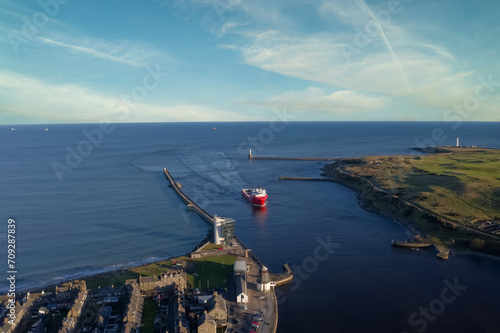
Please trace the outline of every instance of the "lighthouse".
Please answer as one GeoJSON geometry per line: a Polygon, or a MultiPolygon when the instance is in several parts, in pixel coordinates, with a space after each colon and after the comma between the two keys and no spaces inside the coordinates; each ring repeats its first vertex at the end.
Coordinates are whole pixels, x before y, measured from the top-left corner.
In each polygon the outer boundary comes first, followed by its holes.
{"type": "Polygon", "coordinates": [[[259,275],[257,279],[257,289],[262,292],[266,292],[270,290],[272,285],[271,281],[270,280],[267,267],[263,266],[262,266],[259,271],[259,275]]]}
{"type": "Polygon", "coordinates": [[[456,147],[459,147],[459,136],[457,136],[456,141],[456,147]]]}

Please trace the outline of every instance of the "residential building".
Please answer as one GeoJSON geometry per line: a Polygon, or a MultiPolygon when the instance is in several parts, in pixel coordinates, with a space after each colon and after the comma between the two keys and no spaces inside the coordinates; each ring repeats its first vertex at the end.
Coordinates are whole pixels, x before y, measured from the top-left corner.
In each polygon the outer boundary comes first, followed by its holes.
{"type": "Polygon", "coordinates": [[[246,280],[245,280],[243,275],[239,275],[235,277],[236,289],[236,299],[237,303],[248,303],[248,298],[247,285],[246,280]]]}
{"type": "Polygon", "coordinates": [[[216,333],[217,329],[217,325],[215,321],[212,317],[207,314],[207,311],[203,312],[205,313],[199,315],[197,319],[197,332],[200,333],[216,333]]]}

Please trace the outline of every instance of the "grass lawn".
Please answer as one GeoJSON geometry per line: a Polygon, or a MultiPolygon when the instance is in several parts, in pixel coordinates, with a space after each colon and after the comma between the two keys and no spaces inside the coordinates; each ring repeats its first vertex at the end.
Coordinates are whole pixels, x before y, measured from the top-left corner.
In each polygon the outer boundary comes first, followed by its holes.
{"type": "Polygon", "coordinates": [[[68,311],[62,310],[61,310],[59,315],[50,314],[46,317],[45,321],[47,332],[51,333],[54,332],[59,332],[59,330],[62,324],[63,319],[67,317],[68,311]]]}
{"type": "Polygon", "coordinates": [[[445,180],[441,183],[427,184],[430,188],[428,199],[423,205],[441,215],[459,222],[471,222],[478,219],[490,219],[500,216],[500,199],[498,195],[500,191],[500,150],[486,149],[452,149],[451,153],[429,155],[417,160],[412,160],[411,164],[417,169],[445,180]]]}
{"type": "MultiPolygon", "coordinates": [[[[170,259],[138,267],[132,268],[129,270],[144,276],[150,276],[154,275],[157,276],[166,271],[167,269],[176,267],[173,261],[175,259],[170,259]]],[[[175,258],[177,264],[187,259],[187,257],[184,256],[175,258]]]]}
{"type": "Polygon", "coordinates": [[[211,243],[207,245],[202,249],[207,250],[213,250],[218,249],[222,247],[222,245],[219,245],[211,243]]]}
{"type": "Polygon", "coordinates": [[[324,171],[343,183],[349,183],[350,187],[361,191],[374,210],[395,218],[406,217],[423,233],[440,241],[445,245],[457,249],[468,249],[500,256],[500,243],[494,234],[488,235],[470,228],[475,226],[482,220],[490,220],[494,229],[500,222],[500,149],[449,147],[441,147],[433,149],[423,149],[427,155],[383,156],[373,156],[344,159],[326,166],[324,171]],[[347,172],[356,177],[346,177],[338,168],[347,172]],[[374,188],[362,178],[372,183],[374,188]],[[415,210],[412,206],[420,208],[415,210]],[[466,227],[461,229],[458,225],[466,227]]]}
{"type": "Polygon", "coordinates": [[[153,331],[154,322],[155,316],[155,303],[153,299],[154,298],[149,297],[145,299],[143,312],[142,323],[141,332],[148,333],[152,333],[153,331]]]}
{"type": "Polygon", "coordinates": [[[189,282],[193,288],[198,288],[205,291],[209,289],[222,288],[226,288],[230,275],[233,271],[234,263],[236,260],[236,256],[232,255],[227,255],[225,256],[216,256],[198,259],[192,261],[193,267],[188,274],[189,282]]]}
{"type": "Polygon", "coordinates": [[[382,188],[402,198],[426,209],[441,217],[466,224],[480,220],[488,220],[500,217],[500,150],[493,149],[467,148],[447,148],[448,152],[419,156],[375,156],[362,158],[363,163],[347,165],[346,170],[368,178],[382,188]]]}

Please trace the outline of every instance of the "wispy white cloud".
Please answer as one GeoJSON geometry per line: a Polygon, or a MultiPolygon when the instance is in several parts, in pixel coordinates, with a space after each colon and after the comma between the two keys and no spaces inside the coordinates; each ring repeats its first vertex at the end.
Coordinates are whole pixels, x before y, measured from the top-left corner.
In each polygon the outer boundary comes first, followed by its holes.
{"type": "MultiPolygon", "coordinates": [[[[291,78],[304,80],[304,85],[326,84],[340,94],[328,93],[313,99],[310,89],[300,92],[289,92],[262,100],[261,104],[273,102],[286,104],[288,100],[296,102],[296,109],[316,108],[333,112],[349,112],[357,109],[352,105],[344,105],[339,100],[349,92],[359,97],[376,97],[377,103],[371,103],[375,110],[386,107],[394,109],[395,104],[421,107],[431,110],[448,108],[461,100],[475,89],[479,72],[467,63],[462,54],[453,51],[442,41],[454,36],[454,31],[440,30],[439,24],[426,24],[424,34],[416,24],[404,20],[412,4],[402,4],[389,18],[379,17],[380,12],[387,9],[387,2],[372,3],[368,6],[364,1],[346,1],[324,0],[319,2],[305,1],[311,10],[315,8],[318,20],[323,19],[325,26],[319,29],[302,29],[300,21],[290,19],[300,11],[293,13],[281,3],[259,1],[238,3],[217,29],[210,32],[228,38],[218,45],[222,48],[241,53],[243,63],[291,78]],[[370,35],[363,35],[364,43],[360,43],[360,33],[366,33],[367,24],[376,31],[370,35]],[[235,16],[238,12],[245,15],[235,16]],[[239,22],[250,22],[243,25],[239,22]],[[436,37],[435,32],[441,33],[436,37]]],[[[295,0],[286,4],[296,9],[301,6],[295,0]]],[[[210,4],[208,0],[192,0],[191,3],[210,4]]],[[[491,101],[485,101],[481,107],[488,108],[491,101]]],[[[371,105],[367,103],[359,105],[359,110],[371,105]]],[[[307,13],[310,18],[313,11],[307,13]]]]}
{"type": "Polygon", "coordinates": [[[355,24],[365,23],[367,21],[368,17],[366,13],[362,11],[355,1],[329,1],[323,0],[316,7],[319,14],[326,20],[339,20],[350,25],[355,24]]]}
{"type": "Polygon", "coordinates": [[[214,25],[209,29],[211,33],[218,36],[218,37],[222,37],[226,34],[230,32],[232,32],[237,28],[242,26],[247,25],[247,24],[239,22],[232,20],[230,20],[223,23],[222,26],[218,25],[214,25]]]}
{"type": "Polygon", "coordinates": [[[303,91],[291,91],[269,98],[261,103],[269,106],[281,106],[291,110],[302,111],[323,111],[329,114],[341,114],[346,115],[355,112],[368,112],[379,111],[389,104],[389,98],[361,93],[349,90],[336,91],[332,93],[325,93],[324,90],[316,87],[310,87],[303,91]]]}
{"type": "Polygon", "coordinates": [[[235,45],[227,44],[220,44],[219,47],[223,49],[232,50],[236,50],[240,49],[235,45]]]}
{"type": "MultiPolygon", "coordinates": [[[[387,37],[383,28],[378,18],[373,12],[366,4],[363,0],[358,0],[357,3],[360,7],[362,11],[363,11],[369,15],[374,26],[378,31],[382,40],[383,40],[387,48],[387,50],[400,72],[409,91],[412,93],[411,85],[408,81],[408,77],[406,72],[394,50],[391,43],[387,37]]],[[[367,30],[366,25],[365,26],[365,30],[367,30]]]]}
{"type": "Polygon", "coordinates": [[[21,4],[21,2],[13,0],[3,0],[0,9],[0,15],[3,19],[0,30],[6,32],[5,34],[0,34],[0,42],[7,43],[21,43],[21,45],[28,41],[33,42],[37,36],[41,35],[49,29],[67,32],[73,30],[72,26],[58,19],[58,15],[62,6],[57,3],[43,2],[44,1],[21,4]],[[38,19],[35,23],[34,18],[38,19]]]}
{"type": "Polygon", "coordinates": [[[333,89],[354,91],[362,93],[378,94],[397,99],[404,97],[409,98],[409,103],[432,108],[452,105],[458,96],[468,94],[475,86],[475,71],[471,70],[450,51],[443,46],[415,34],[401,26],[391,22],[381,26],[376,22],[372,22],[379,26],[379,35],[365,36],[364,45],[357,42],[357,34],[364,29],[368,20],[374,20],[368,7],[364,10],[354,3],[324,2],[317,9],[325,15],[334,13],[348,28],[332,32],[321,32],[299,33],[293,30],[268,29],[257,31],[249,29],[238,32],[247,42],[236,45],[241,53],[244,63],[289,77],[332,85],[333,89]]]}
{"type": "MultiPolygon", "coordinates": [[[[316,109],[321,115],[349,114],[381,110],[372,116],[394,116],[399,109],[422,110],[428,114],[447,109],[474,92],[479,74],[487,75],[497,63],[499,49],[484,47],[496,30],[471,17],[469,30],[457,35],[453,29],[459,21],[458,17],[438,19],[442,13],[450,13],[451,4],[432,4],[403,1],[403,10],[387,21],[376,15],[388,7],[388,1],[364,1],[320,0],[254,1],[230,0],[153,0],[153,9],[161,13],[155,20],[168,19],[171,24],[182,25],[182,33],[174,34],[172,29],[152,21],[152,25],[137,24],[135,37],[142,35],[145,41],[128,40],[125,32],[120,39],[114,39],[120,31],[112,30],[108,33],[86,23],[90,10],[80,16],[77,5],[70,2],[56,19],[72,18],[71,23],[57,22],[52,18],[24,47],[16,59],[7,47],[0,54],[7,54],[4,67],[29,76],[22,77],[12,72],[1,84],[3,112],[31,113],[51,118],[49,108],[54,110],[53,121],[96,121],[102,112],[108,112],[115,102],[101,91],[119,89],[141,65],[158,63],[183,76],[179,82],[194,80],[197,84],[186,86],[169,82],[167,96],[183,95],[194,100],[205,100],[221,105],[234,101],[251,100],[252,105],[239,105],[235,114],[248,112],[247,118],[256,114],[248,109],[265,109],[267,105],[285,105],[304,114],[316,109]],[[175,61],[163,48],[167,45],[149,33],[152,26],[165,31],[171,45],[184,45],[172,50],[180,59],[184,58],[196,65],[168,66],[175,61]],[[35,79],[55,74],[86,84],[65,85],[51,84],[35,79]],[[359,36],[366,31],[367,24],[376,31],[368,36],[359,36]],[[220,86],[221,94],[207,94],[206,85],[215,93],[220,86]],[[210,70],[200,69],[204,61],[210,62],[210,70]],[[200,31],[200,27],[215,36],[209,37],[200,31]],[[432,17],[423,25],[419,19],[432,17]],[[266,75],[261,69],[279,75],[266,75]],[[221,48],[212,53],[214,44],[221,48]],[[478,45],[474,36],[482,40],[478,45]],[[429,12],[427,6],[432,6],[433,11],[429,12]],[[273,87],[271,94],[266,87],[273,87]]],[[[206,108],[181,101],[175,104],[169,101],[166,106],[141,104],[136,107],[148,119],[155,114],[162,119],[213,119],[233,119],[233,115],[210,107],[206,108]]],[[[0,26],[0,43],[9,43],[7,36],[12,31],[20,34],[23,26],[19,15],[30,18],[39,8],[35,2],[27,7],[14,0],[6,0],[0,11],[7,18],[0,26]]],[[[494,110],[493,97],[482,102],[476,116],[494,110]]],[[[125,7],[122,15],[129,20],[146,5],[125,7]]]]}
{"type": "Polygon", "coordinates": [[[198,20],[210,33],[222,38],[226,33],[235,31],[237,27],[253,27],[266,25],[271,27],[276,26],[282,29],[286,29],[293,26],[293,20],[282,13],[282,9],[290,5],[291,2],[303,2],[303,0],[289,0],[285,2],[262,0],[247,1],[239,0],[178,0],[171,2],[160,0],[153,0],[160,2],[160,7],[168,4],[175,8],[184,10],[192,14],[195,12],[204,14],[198,20]]]}
{"type": "Polygon", "coordinates": [[[136,67],[145,66],[154,59],[163,59],[172,60],[173,58],[157,50],[148,43],[131,41],[127,40],[111,41],[95,38],[85,38],[77,39],[62,35],[56,35],[52,37],[38,37],[37,40],[44,44],[64,49],[74,53],[86,55],[92,57],[129,65],[136,67]]]}
{"type": "MultiPolygon", "coordinates": [[[[398,54],[399,63],[395,63],[385,47],[381,49],[378,45],[370,45],[356,53],[351,58],[347,58],[344,51],[346,43],[350,40],[345,33],[319,33],[304,35],[298,35],[288,34],[273,30],[243,34],[251,41],[239,47],[245,63],[270,71],[296,78],[330,84],[341,88],[399,96],[409,94],[406,88],[406,77],[402,75],[401,66],[405,71],[410,85],[416,88],[443,81],[457,73],[450,62],[450,55],[436,47],[429,47],[425,44],[419,44],[414,47],[405,42],[405,36],[394,36],[393,46],[398,54]],[[446,59],[436,53],[436,49],[442,54],[446,54],[446,59]]],[[[373,43],[383,43],[381,40],[373,43]]]]}
{"type": "Polygon", "coordinates": [[[0,13],[4,16],[10,16],[13,18],[20,19],[21,15],[29,15],[34,13],[33,9],[28,7],[29,6],[24,5],[18,1],[4,0],[3,2],[2,0],[2,5],[0,8],[0,13]]]}
{"type": "Polygon", "coordinates": [[[167,105],[150,104],[146,101],[142,103],[132,104],[123,103],[118,96],[109,96],[80,85],[66,84],[62,85],[50,84],[46,82],[10,71],[0,70],[0,94],[5,97],[0,108],[0,114],[11,117],[24,117],[28,119],[37,119],[42,122],[50,123],[73,122],[98,122],[104,118],[119,122],[147,122],[170,121],[199,121],[246,120],[241,116],[217,108],[180,101],[174,102],[167,105]],[[127,116],[123,117],[124,111],[128,110],[127,116]]]}

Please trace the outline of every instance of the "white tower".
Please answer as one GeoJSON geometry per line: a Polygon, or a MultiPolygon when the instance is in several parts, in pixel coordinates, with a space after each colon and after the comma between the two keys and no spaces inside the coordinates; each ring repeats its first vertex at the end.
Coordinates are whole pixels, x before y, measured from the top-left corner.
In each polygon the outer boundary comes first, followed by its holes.
{"type": "Polygon", "coordinates": [[[270,290],[271,288],[271,282],[269,276],[267,267],[263,266],[262,266],[260,270],[259,275],[257,281],[257,289],[262,292],[266,292],[270,290]]]}
{"type": "Polygon", "coordinates": [[[219,245],[228,240],[232,239],[234,236],[234,228],[235,220],[231,218],[220,217],[214,214],[213,222],[214,228],[214,243],[219,245]]]}
{"type": "Polygon", "coordinates": [[[215,213],[214,216],[214,244],[221,244],[223,239],[222,236],[222,226],[223,218],[218,217],[215,213]]]}
{"type": "Polygon", "coordinates": [[[457,136],[456,141],[456,146],[459,147],[459,136],[457,136]]]}

